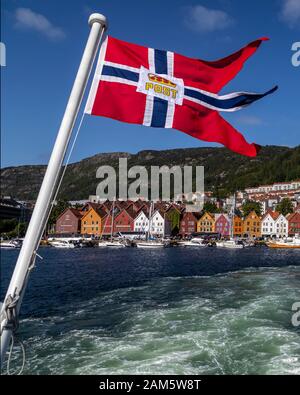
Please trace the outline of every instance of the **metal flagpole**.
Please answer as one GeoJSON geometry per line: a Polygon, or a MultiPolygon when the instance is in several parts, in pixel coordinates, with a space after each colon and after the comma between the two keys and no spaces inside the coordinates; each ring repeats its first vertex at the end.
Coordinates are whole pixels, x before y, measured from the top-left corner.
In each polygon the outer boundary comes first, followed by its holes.
{"type": "Polygon", "coordinates": [[[106,17],[96,13],[89,16],[89,24],[91,28],[89,36],[74,83],[54,146],[40,190],[22,247],[2,306],[1,315],[1,366],[3,362],[13,333],[16,328],[18,315],[27,283],[29,273],[35,262],[36,254],[43,231],[46,224],[51,203],[55,195],[55,190],[65,155],[77,116],[84,94],[89,77],[100,43],[103,34],[107,27],[106,17]]]}

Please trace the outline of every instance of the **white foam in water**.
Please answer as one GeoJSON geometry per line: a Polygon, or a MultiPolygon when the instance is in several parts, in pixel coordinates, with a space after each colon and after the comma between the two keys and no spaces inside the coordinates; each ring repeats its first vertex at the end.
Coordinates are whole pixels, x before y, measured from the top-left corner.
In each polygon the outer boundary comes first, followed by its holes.
{"type": "Polygon", "coordinates": [[[298,296],[300,267],[266,270],[248,270],[222,275],[207,277],[165,278],[152,280],[143,286],[120,289],[103,293],[88,301],[71,305],[64,316],[60,316],[23,320],[21,327],[25,337],[28,359],[25,373],[32,374],[212,374],[300,374],[300,332],[291,325],[291,306],[298,296]]]}

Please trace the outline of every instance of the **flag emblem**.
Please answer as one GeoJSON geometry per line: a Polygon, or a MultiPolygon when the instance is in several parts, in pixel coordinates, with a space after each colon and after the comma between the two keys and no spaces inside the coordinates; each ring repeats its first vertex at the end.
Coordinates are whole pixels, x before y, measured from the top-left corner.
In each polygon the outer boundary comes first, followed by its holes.
{"type": "Polygon", "coordinates": [[[259,148],[256,144],[249,144],[240,132],[231,126],[225,119],[221,117],[220,112],[230,112],[239,110],[275,91],[276,87],[262,94],[245,92],[236,92],[219,96],[220,90],[241,70],[245,61],[257,50],[264,38],[255,41],[228,57],[212,62],[189,58],[173,52],[149,48],[130,43],[108,36],[102,45],[94,78],[85,111],[87,114],[109,117],[124,122],[140,124],[151,127],[172,128],[182,131],[194,137],[205,141],[221,143],[233,151],[251,157],[256,156],[259,148]]]}
{"type": "Polygon", "coordinates": [[[182,105],[184,94],[184,84],[183,80],[167,75],[158,74],[154,74],[142,66],[139,73],[139,79],[137,87],[137,91],[151,96],[160,98],[168,102],[177,104],[182,105]]]}

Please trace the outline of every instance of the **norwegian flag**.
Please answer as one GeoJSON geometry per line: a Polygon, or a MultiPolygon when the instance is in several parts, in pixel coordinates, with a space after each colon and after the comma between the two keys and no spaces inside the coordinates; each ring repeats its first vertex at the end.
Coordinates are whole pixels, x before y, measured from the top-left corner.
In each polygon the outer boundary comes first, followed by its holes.
{"type": "Polygon", "coordinates": [[[232,151],[251,157],[256,156],[259,149],[258,145],[248,143],[243,136],[225,120],[220,116],[219,111],[236,111],[275,91],[277,86],[263,94],[239,92],[219,96],[219,92],[242,68],[244,63],[256,50],[266,38],[262,38],[252,42],[237,52],[223,59],[215,61],[206,61],[186,57],[170,51],[159,50],[125,42],[112,37],[108,36],[101,47],[98,63],[85,110],[88,114],[112,118],[123,122],[141,124],[145,126],[176,129],[202,140],[221,143],[232,151]]]}

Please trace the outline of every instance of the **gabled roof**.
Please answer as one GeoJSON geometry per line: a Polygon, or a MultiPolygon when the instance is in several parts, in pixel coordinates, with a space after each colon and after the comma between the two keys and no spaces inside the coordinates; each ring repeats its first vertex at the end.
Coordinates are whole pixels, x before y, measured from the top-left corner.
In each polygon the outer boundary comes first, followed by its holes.
{"type": "Polygon", "coordinates": [[[159,213],[163,219],[164,217],[165,212],[163,210],[159,209],[154,209],[153,214],[152,212],[152,217],[157,213],[159,213]]]}
{"type": "Polygon", "coordinates": [[[296,220],[297,222],[300,221],[300,213],[295,212],[293,213],[292,213],[288,215],[287,215],[286,219],[287,218],[289,222],[292,221],[296,220]]]}
{"type": "Polygon", "coordinates": [[[215,221],[217,222],[222,216],[229,222],[230,219],[229,218],[228,214],[224,213],[218,213],[214,215],[215,217],[215,221]]]}
{"type": "Polygon", "coordinates": [[[82,218],[84,214],[80,212],[80,210],[70,207],[68,208],[66,208],[57,218],[57,220],[61,217],[68,211],[69,211],[79,219],[81,219],[82,218]]]}
{"type": "Polygon", "coordinates": [[[129,216],[133,219],[135,219],[136,215],[136,213],[133,209],[131,205],[130,207],[129,207],[125,209],[125,208],[121,210],[116,214],[115,213],[115,218],[121,214],[122,212],[126,212],[128,215],[129,216]]]}
{"type": "Polygon", "coordinates": [[[252,210],[245,218],[246,219],[250,217],[252,215],[254,215],[260,219],[259,215],[254,211],[256,210],[252,210]]]}
{"type": "Polygon", "coordinates": [[[198,221],[202,216],[200,212],[196,212],[186,211],[188,212],[184,212],[182,215],[182,218],[185,218],[186,215],[190,215],[194,216],[195,220],[198,221]]]}
{"type": "Polygon", "coordinates": [[[107,211],[100,207],[99,207],[95,210],[100,217],[103,218],[108,215],[107,211]]]}
{"type": "Polygon", "coordinates": [[[280,216],[280,213],[275,211],[269,210],[267,210],[265,214],[262,216],[261,221],[263,221],[269,214],[274,221],[280,216]]]}
{"type": "Polygon", "coordinates": [[[207,215],[211,217],[212,220],[216,219],[215,218],[215,214],[207,212],[206,212],[199,218],[201,219],[205,216],[207,215]]]}
{"type": "Polygon", "coordinates": [[[99,216],[100,218],[104,218],[107,214],[108,213],[99,206],[101,205],[97,205],[95,206],[91,206],[89,210],[83,213],[82,218],[82,219],[89,214],[91,210],[95,211],[99,216]]]}
{"type": "Polygon", "coordinates": [[[83,215],[80,210],[73,208],[69,208],[69,209],[77,218],[81,219],[83,215]]]}
{"type": "Polygon", "coordinates": [[[140,215],[143,214],[144,214],[147,219],[150,219],[147,217],[149,217],[147,212],[143,208],[141,209],[137,212],[135,218],[133,219],[137,220],[140,215]]]}

